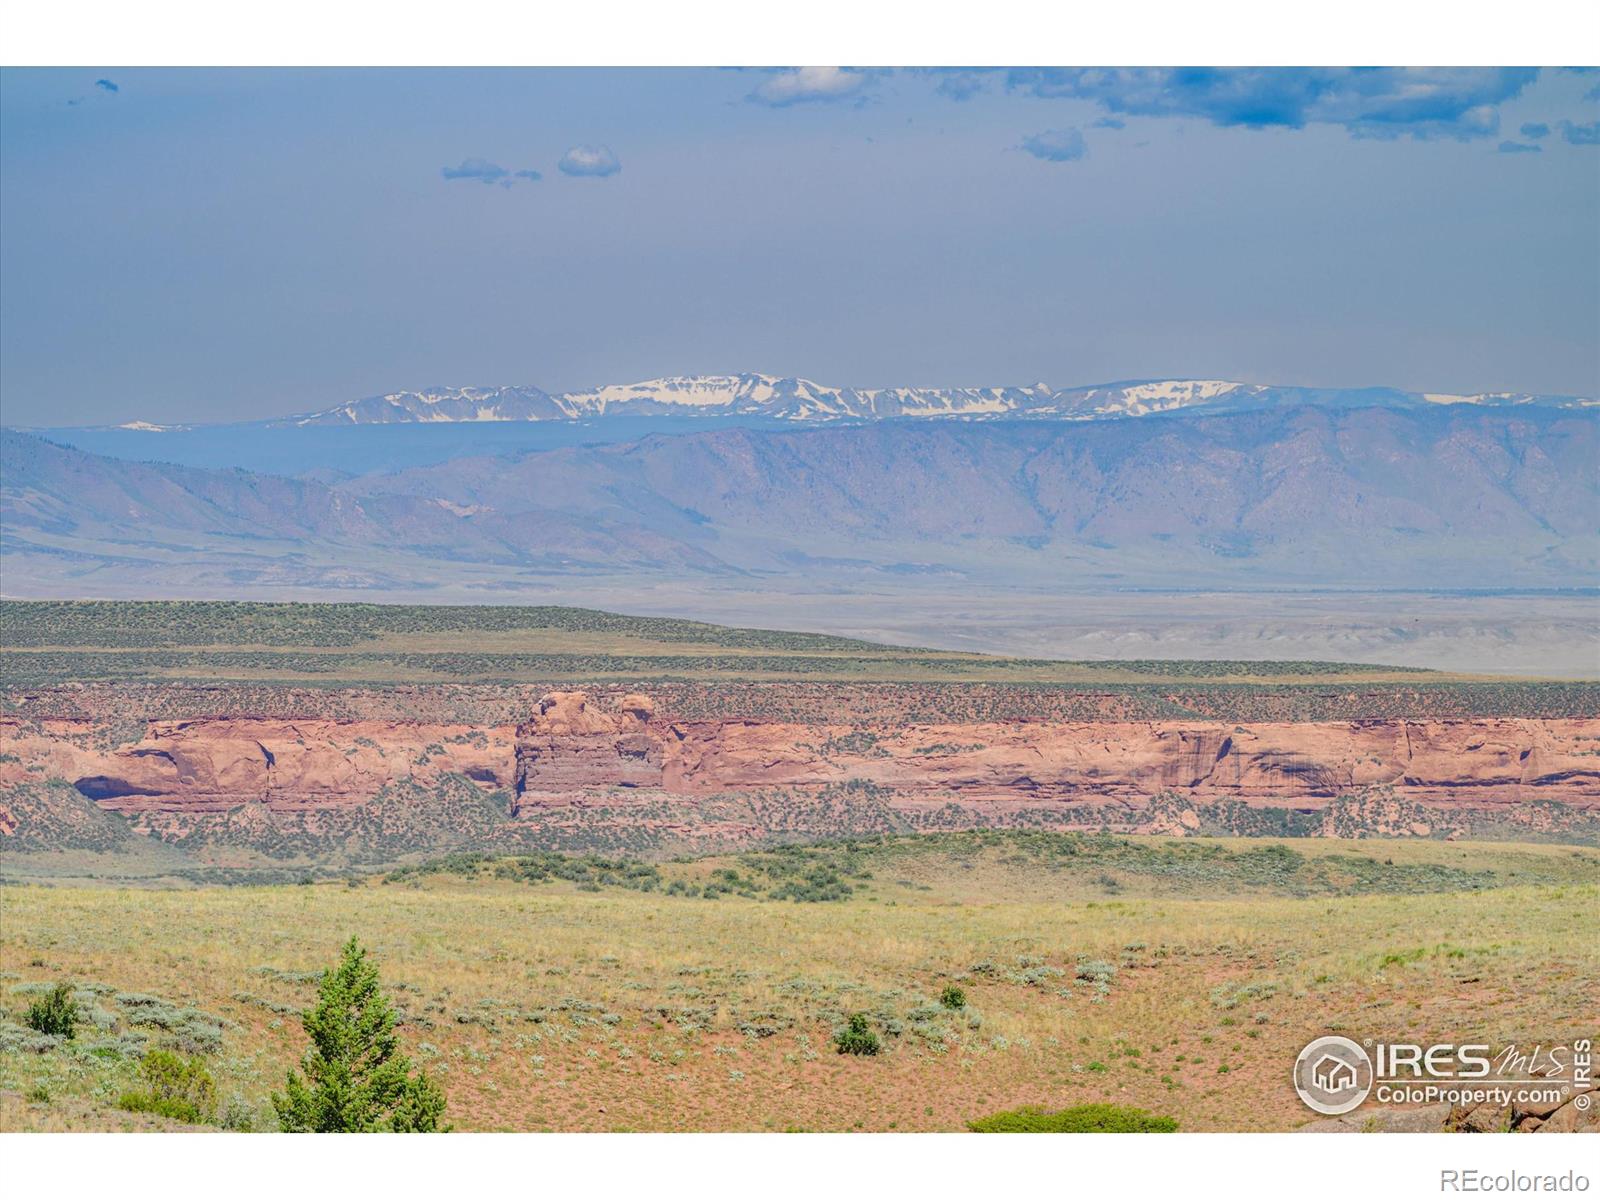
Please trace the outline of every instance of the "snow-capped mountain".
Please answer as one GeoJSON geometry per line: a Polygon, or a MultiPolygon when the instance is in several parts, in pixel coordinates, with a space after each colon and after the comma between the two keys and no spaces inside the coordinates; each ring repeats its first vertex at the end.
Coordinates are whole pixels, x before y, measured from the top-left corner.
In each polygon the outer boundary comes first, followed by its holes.
{"type": "Polygon", "coordinates": [[[319,412],[270,421],[271,425],[335,425],[452,422],[561,420],[570,416],[549,395],[535,387],[508,386],[491,388],[438,387],[391,393],[362,399],[319,412]]]}
{"type": "Polygon", "coordinates": [[[183,424],[158,424],[140,420],[134,420],[114,427],[124,431],[158,433],[187,431],[194,426],[183,424]]]}
{"type": "Polygon", "coordinates": [[[1042,383],[1021,387],[937,388],[907,387],[864,389],[828,386],[801,378],[742,374],[671,377],[551,395],[533,386],[482,388],[439,387],[374,396],[325,410],[271,421],[276,427],[439,422],[590,420],[616,416],[745,416],[797,422],[915,418],[994,419],[1004,417],[1081,420],[1144,416],[1193,409],[1209,412],[1235,412],[1303,404],[1342,408],[1375,406],[1405,408],[1460,404],[1499,407],[1533,404],[1570,409],[1595,405],[1591,399],[1516,393],[1451,394],[1406,392],[1388,388],[1326,389],[1253,384],[1222,380],[1139,380],[1054,390],[1042,383]]]}
{"type": "Polygon", "coordinates": [[[561,394],[559,401],[573,419],[623,415],[660,415],[670,413],[753,415],[795,420],[828,420],[866,416],[851,390],[831,388],[796,378],[784,379],[758,374],[674,377],[561,394]]]}
{"type": "Polygon", "coordinates": [[[78,596],[143,587],[230,588],[233,595],[346,585],[406,595],[477,580],[490,596],[557,580],[703,580],[775,593],[933,588],[1063,587],[1089,578],[1127,587],[1576,588],[1592,583],[1600,557],[1595,525],[1600,424],[1591,412],[1422,404],[1408,409],[1287,407],[1211,417],[1068,421],[705,422],[670,436],[606,440],[601,430],[499,424],[330,431],[336,436],[235,425],[215,440],[282,447],[280,471],[250,470],[212,448],[214,468],[179,464],[146,449],[154,433],[127,433],[121,456],[104,456],[51,439],[0,428],[0,535],[6,547],[5,577],[48,580],[78,596]],[[351,443],[440,442],[449,452],[418,462],[362,461],[351,443]],[[517,445],[518,434],[580,432],[584,439],[535,449],[517,445]]]}
{"type": "Polygon", "coordinates": [[[1053,395],[1047,387],[946,389],[914,388],[860,389],[833,387],[802,379],[753,374],[671,377],[551,395],[532,387],[472,388],[443,387],[385,394],[325,410],[272,421],[274,425],[329,425],[410,422],[521,420],[583,420],[617,416],[706,415],[758,416],[778,420],[817,421],[933,416],[991,416],[1048,409],[1053,395]]]}

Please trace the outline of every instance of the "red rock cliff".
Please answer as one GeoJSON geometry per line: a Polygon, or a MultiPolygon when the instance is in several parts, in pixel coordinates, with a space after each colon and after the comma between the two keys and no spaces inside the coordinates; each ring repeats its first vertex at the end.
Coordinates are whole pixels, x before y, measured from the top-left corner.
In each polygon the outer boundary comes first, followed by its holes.
{"type": "Polygon", "coordinates": [[[1138,807],[1161,795],[1315,808],[1347,793],[1382,785],[1404,802],[1496,810],[1548,799],[1581,810],[1600,810],[1600,721],[1573,719],[1368,720],[1347,722],[1031,721],[948,724],[815,725],[753,720],[683,721],[660,717],[647,696],[555,692],[544,697],[524,725],[486,728],[402,721],[227,719],[150,722],[138,739],[111,745],[102,727],[85,721],[0,719],[0,787],[60,777],[104,807],[121,812],[216,812],[255,802],[283,812],[361,804],[388,784],[408,778],[424,784],[452,774],[515,793],[515,811],[634,796],[688,803],[718,793],[819,790],[852,780],[885,788],[890,805],[912,807],[954,802],[989,807],[1113,803],[1138,807]]]}
{"type": "Polygon", "coordinates": [[[950,796],[975,801],[1137,799],[1172,792],[1206,798],[1315,803],[1363,788],[1384,784],[1404,798],[1432,804],[1513,805],[1540,797],[1600,808],[1600,721],[1508,719],[1230,724],[1201,722],[1023,722],[869,728],[748,721],[657,721],[646,697],[630,696],[608,708],[581,693],[554,693],[518,732],[518,791],[523,803],[539,803],[577,789],[641,788],[688,796],[755,789],[820,787],[852,779],[869,780],[905,800],[950,796]]]}

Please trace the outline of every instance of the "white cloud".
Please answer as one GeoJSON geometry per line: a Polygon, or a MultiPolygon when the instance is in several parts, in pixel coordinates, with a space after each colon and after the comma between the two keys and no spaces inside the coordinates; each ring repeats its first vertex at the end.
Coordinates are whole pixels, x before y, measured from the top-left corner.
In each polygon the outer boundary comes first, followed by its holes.
{"type": "Polygon", "coordinates": [[[1023,137],[1020,148],[1038,159],[1053,162],[1066,162],[1081,160],[1087,153],[1086,141],[1076,127],[1050,130],[1023,137]]]}
{"type": "Polygon", "coordinates": [[[830,101],[848,98],[858,93],[865,82],[867,76],[860,71],[836,67],[799,67],[776,74],[763,81],[751,94],[750,99],[774,107],[781,107],[804,102],[830,101]]]}
{"type": "Polygon", "coordinates": [[[568,150],[558,163],[559,171],[570,176],[605,177],[618,173],[622,167],[616,155],[606,146],[578,145],[568,150]]]}
{"type": "Polygon", "coordinates": [[[444,167],[441,171],[442,177],[447,180],[470,180],[492,185],[497,184],[509,186],[509,173],[506,168],[483,158],[467,158],[457,167],[444,167]]]}
{"type": "Polygon", "coordinates": [[[1218,126],[1302,128],[1315,122],[1341,125],[1355,136],[1472,139],[1492,136],[1499,130],[1499,105],[1520,95],[1539,75],[1538,67],[1472,68],[1319,67],[1307,68],[1214,68],[1206,67],[1068,68],[1015,68],[1008,73],[1008,86],[1044,98],[1092,100],[1116,115],[1201,117],[1218,126]]]}

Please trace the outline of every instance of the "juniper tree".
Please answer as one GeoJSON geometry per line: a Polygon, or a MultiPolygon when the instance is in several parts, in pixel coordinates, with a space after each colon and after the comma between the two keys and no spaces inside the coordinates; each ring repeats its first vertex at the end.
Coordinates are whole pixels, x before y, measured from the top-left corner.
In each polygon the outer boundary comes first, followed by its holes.
{"type": "Polygon", "coordinates": [[[319,1002],[301,1018],[312,1044],[301,1062],[304,1080],[293,1070],[288,1071],[286,1093],[271,1097],[283,1130],[290,1132],[436,1132],[446,1103],[441,1089],[423,1070],[412,1076],[410,1060],[398,1049],[393,1008],[379,987],[378,972],[354,937],[345,945],[339,966],[325,973],[319,986],[319,1002]]]}
{"type": "Polygon", "coordinates": [[[82,1016],[73,997],[71,987],[64,983],[57,983],[44,997],[30,1005],[25,1017],[25,1023],[31,1028],[41,1033],[70,1040],[74,1038],[77,1025],[82,1016]]]}

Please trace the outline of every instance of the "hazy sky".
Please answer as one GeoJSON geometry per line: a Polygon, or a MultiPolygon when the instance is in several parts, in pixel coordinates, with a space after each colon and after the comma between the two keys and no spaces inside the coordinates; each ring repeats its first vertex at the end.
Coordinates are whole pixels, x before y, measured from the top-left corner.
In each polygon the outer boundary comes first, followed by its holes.
{"type": "Polygon", "coordinates": [[[0,72],[0,397],[8,424],[241,419],[310,409],[402,387],[530,382],[550,391],[668,374],[762,371],[854,386],[1091,382],[1166,375],[1445,391],[1600,392],[1600,75],[1561,71],[758,72],[717,70],[185,71],[100,68],[0,72]]]}

